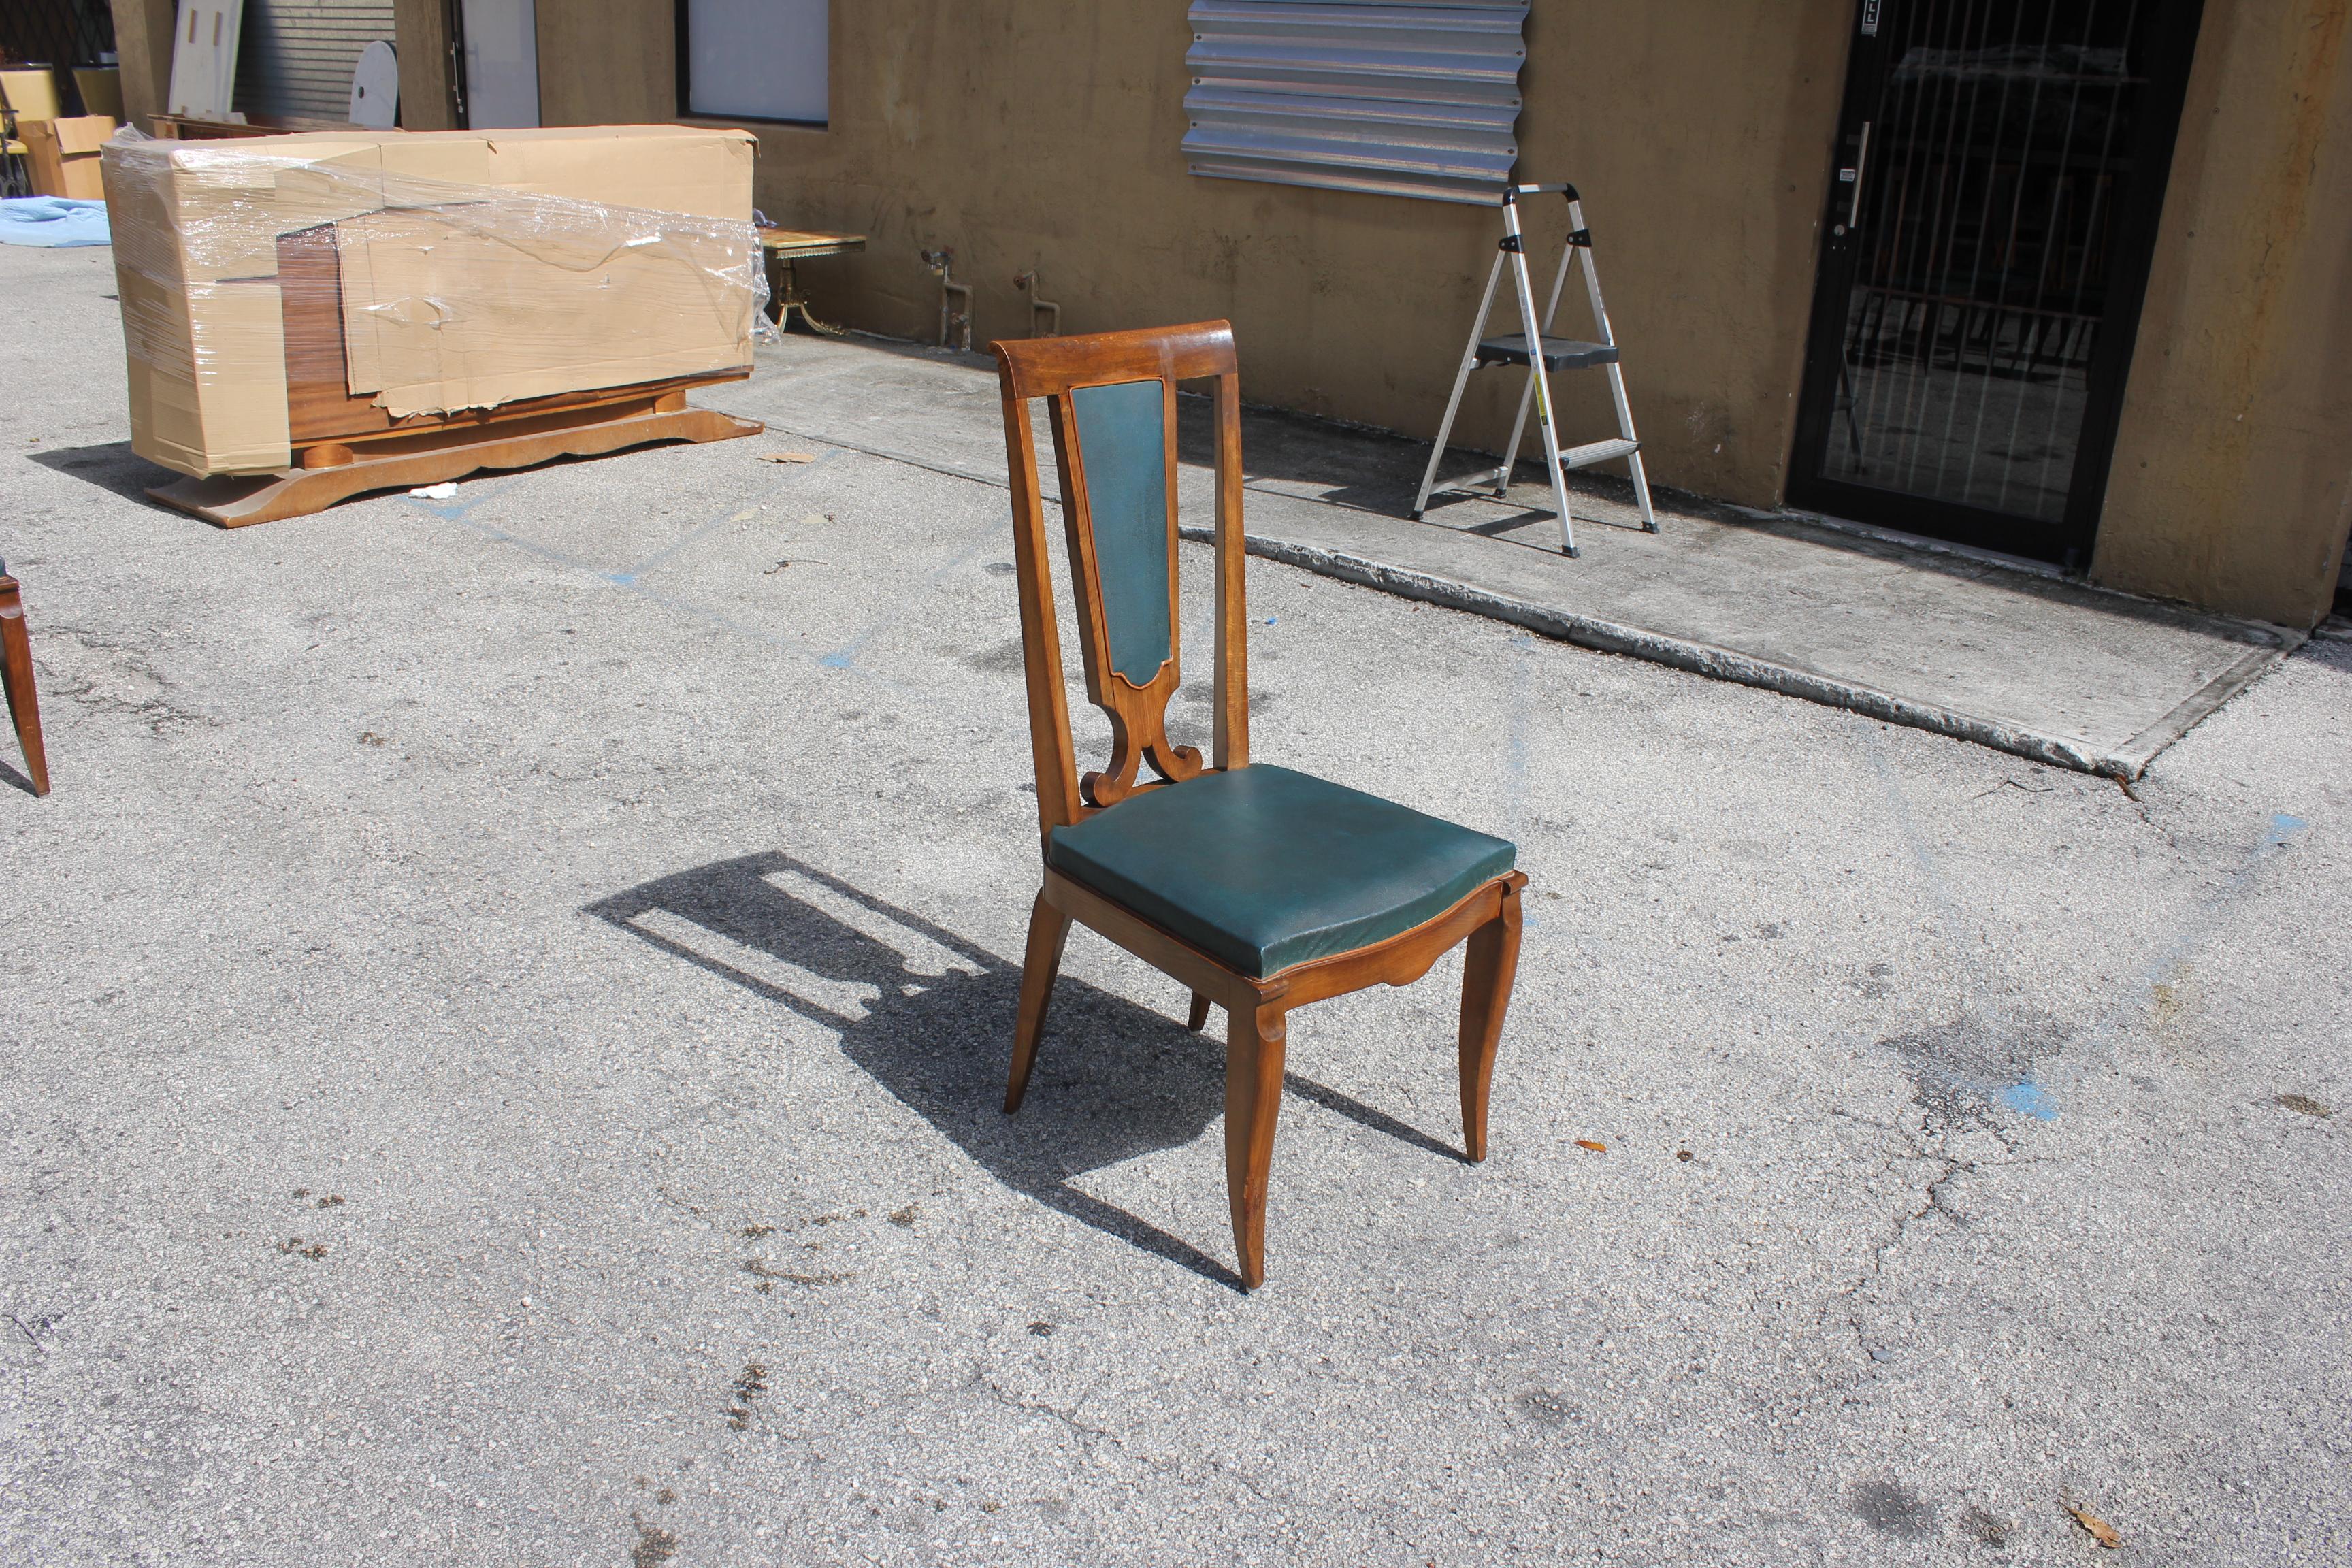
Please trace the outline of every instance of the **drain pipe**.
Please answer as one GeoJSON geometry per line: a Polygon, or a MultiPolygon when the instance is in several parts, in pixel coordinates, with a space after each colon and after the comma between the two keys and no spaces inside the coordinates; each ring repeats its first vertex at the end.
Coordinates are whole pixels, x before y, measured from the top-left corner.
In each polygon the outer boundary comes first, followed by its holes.
{"type": "Polygon", "coordinates": [[[924,265],[941,279],[941,290],[939,346],[944,349],[953,346],[950,340],[956,327],[961,326],[961,351],[967,353],[972,351],[973,326],[972,316],[972,291],[970,285],[955,283],[949,274],[955,256],[951,248],[922,251],[924,265]],[[957,295],[962,296],[963,308],[960,312],[951,309],[951,299],[957,295]]]}
{"type": "Polygon", "coordinates": [[[1016,289],[1025,290],[1030,296],[1030,331],[1033,336],[1060,336],[1059,317],[1061,305],[1044,299],[1039,290],[1038,271],[1034,268],[1017,275],[1013,282],[1016,289]],[[1037,319],[1041,311],[1051,313],[1051,327],[1042,334],[1037,331],[1037,319]]]}

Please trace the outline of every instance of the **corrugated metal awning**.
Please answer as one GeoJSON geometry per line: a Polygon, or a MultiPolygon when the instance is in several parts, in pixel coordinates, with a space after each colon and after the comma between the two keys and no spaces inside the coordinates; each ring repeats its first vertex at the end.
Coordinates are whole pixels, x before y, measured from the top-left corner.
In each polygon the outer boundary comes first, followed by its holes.
{"type": "Polygon", "coordinates": [[[1496,203],[1514,166],[1527,0],[1194,0],[1188,13],[1195,37],[1186,60],[1193,80],[1185,100],[1190,123],[1183,148],[1192,174],[1474,203],[1496,203]]]}

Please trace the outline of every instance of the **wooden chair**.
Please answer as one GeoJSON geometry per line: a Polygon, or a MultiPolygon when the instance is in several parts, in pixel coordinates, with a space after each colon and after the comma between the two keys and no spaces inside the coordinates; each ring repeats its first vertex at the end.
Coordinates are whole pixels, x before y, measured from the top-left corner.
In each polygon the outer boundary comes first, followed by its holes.
{"type": "Polygon", "coordinates": [[[1468,1159],[1486,1158],[1488,1088],[1516,970],[1523,886],[1512,844],[1308,775],[1250,761],[1238,374],[1230,325],[1216,321],[1165,329],[995,342],[1008,445],[1024,663],[1045,867],[1029,928],[1005,1110],[1017,1111],[1026,1090],[1070,921],[1076,920],[1192,988],[1190,1028],[1202,1027],[1212,1001],[1228,1010],[1225,1145],[1231,1213],[1243,1285],[1263,1283],[1265,1204],[1290,1009],[1379,984],[1409,984],[1465,938],[1469,943],[1458,1038],[1462,1119],[1468,1159]],[[1176,554],[1176,383],[1214,378],[1216,521],[1213,759],[1169,742],[1165,710],[1180,682],[1176,554]],[[1106,771],[1077,773],[1065,689],[1029,400],[1048,399],[1088,697],[1111,721],[1113,752],[1106,771]],[[1158,778],[1138,782],[1144,761],[1158,778]]]}
{"type": "Polygon", "coordinates": [[[6,574],[5,563],[0,561],[0,684],[4,684],[11,720],[26,760],[27,773],[36,795],[47,795],[50,787],[38,713],[37,699],[18,581],[6,574]]]}

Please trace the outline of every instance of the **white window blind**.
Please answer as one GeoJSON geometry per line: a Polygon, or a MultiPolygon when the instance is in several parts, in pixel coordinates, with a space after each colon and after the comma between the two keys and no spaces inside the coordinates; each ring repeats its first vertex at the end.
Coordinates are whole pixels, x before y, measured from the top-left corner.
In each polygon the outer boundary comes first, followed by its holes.
{"type": "Polygon", "coordinates": [[[1527,0],[1194,0],[1184,153],[1194,174],[1467,202],[1496,202],[1516,163],[1527,0]]]}
{"type": "Polygon", "coordinates": [[[681,114],[691,116],[824,124],[829,118],[828,0],[677,0],[681,8],[681,114]]]}

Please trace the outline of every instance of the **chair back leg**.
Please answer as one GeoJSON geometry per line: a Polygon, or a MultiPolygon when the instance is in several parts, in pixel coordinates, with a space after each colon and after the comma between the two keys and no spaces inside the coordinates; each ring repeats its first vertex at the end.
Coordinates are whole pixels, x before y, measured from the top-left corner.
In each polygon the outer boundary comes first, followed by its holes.
{"type": "Polygon", "coordinates": [[[1192,994],[1190,1009],[1186,1026],[1190,1031],[1198,1032],[1205,1026],[1211,1005],[1211,998],[1205,994],[1196,992],[1192,994]]]}
{"type": "Polygon", "coordinates": [[[1225,1101],[1225,1145],[1230,1208],[1241,1279],[1245,1289],[1255,1289],[1265,1279],[1264,1244],[1270,1167],[1285,1074],[1286,1017],[1279,1005],[1262,1005],[1254,1009],[1230,1009],[1225,1101]]]}
{"type": "Polygon", "coordinates": [[[23,613],[20,586],[15,578],[0,574],[0,683],[4,683],[11,720],[26,762],[27,774],[37,795],[47,795],[50,789],[28,638],[23,613]]]}
{"type": "Polygon", "coordinates": [[[1034,905],[1024,959],[1014,1044],[1004,1107],[1007,1115],[1018,1111],[1025,1095],[1070,925],[1070,917],[1051,904],[1041,890],[1034,905]]]}
{"type": "Polygon", "coordinates": [[[1471,1163],[1483,1162],[1486,1158],[1489,1098],[1496,1055],[1514,984],[1521,933],[1520,892],[1527,879],[1523,873],[1514,873],[1506,882],[1498,913],[1471,934],[1466,948],[1458,1046],[1462,1114],[1465,1152],[1471,1163]]]}

